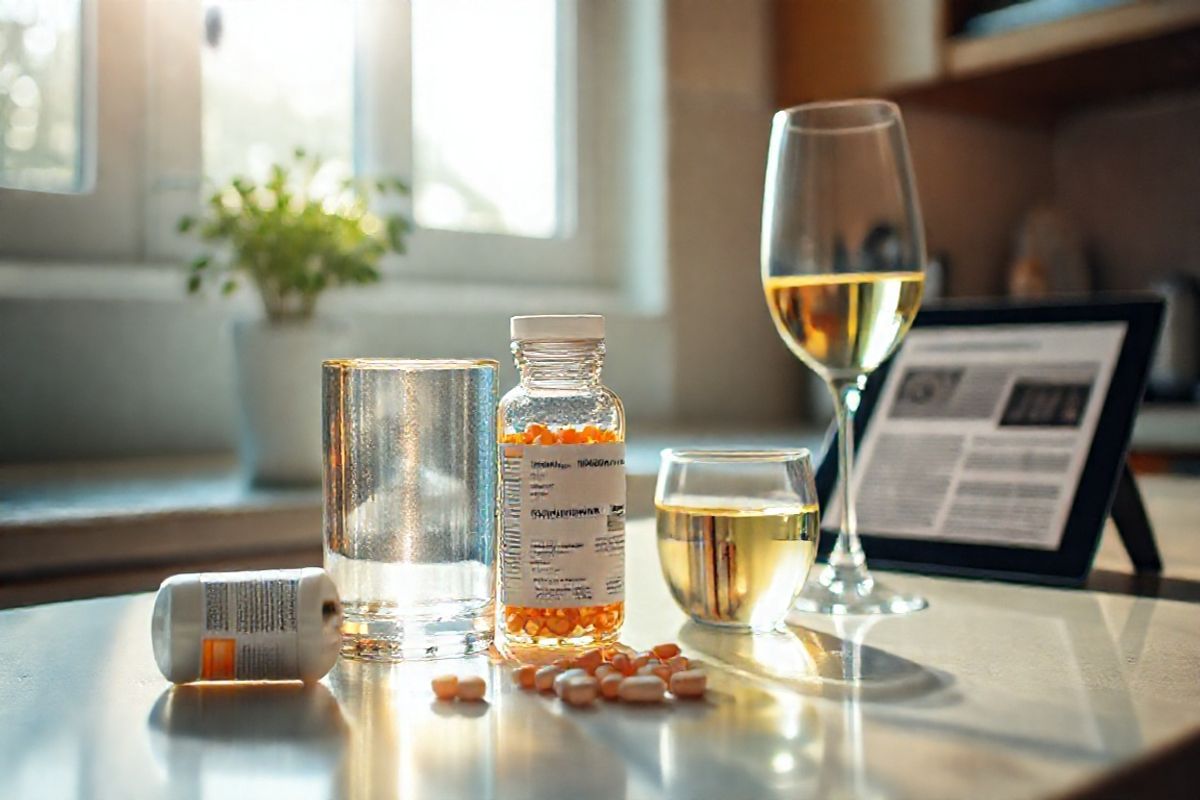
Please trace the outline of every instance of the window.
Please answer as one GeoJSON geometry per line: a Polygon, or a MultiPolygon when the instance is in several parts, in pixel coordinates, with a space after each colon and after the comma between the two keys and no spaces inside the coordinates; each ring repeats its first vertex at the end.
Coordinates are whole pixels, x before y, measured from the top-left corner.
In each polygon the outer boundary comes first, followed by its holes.
{"type": "Polygon", "coordinates": [[[54,192],[76,192],[84,189],[85,177],[83,150],[83,21],[80,0],[0,0],[0,185],[21,189],[54,192]]]}
{"type": "Polygon", "coordinates": [[[354,162],[354,54],[355,20],[345,4],[320,0],[229,0],[206,3],[201,61],[203,170],[206,178],[221,184],[238,174],[263,178],[271,164],[287,160],[296,146],[320,155],[335,170],[348,175],[354,162]]]}
{"type": "Polygon", "coordinates": [[[546,238],[562,233],[564,220],[560,208],[561,135],[566,124],[557,78],[560,72],[559,31],[555,0],[531,0],[515,4],[481,4],[472,0],[440,0],[412,5],[413,190],[415,222],[428,228],[546,238]]]}
{"type": "MultiPolygon", "coordinates": [[[[594,3],[581,0],[528,0],[502,4],[442,0],[0,0],[5,39],[52,24],[56,42],[35,80],[59,82],[38,124],[49,126],[38,179],[83,188],[81,195],[48,197],[0,187],[0,256],[131,262],[177,262],[197,245],[175,233],[175,220],[198,209],[207,180],[223,181],[236,174],[258,175],[299,146],[324,157],[334,171],[406,179],[414,192],[405,207],[417,223],[406,255],[387,266],[390,274],[433,279],[618,287],[635,237],[655,238],[653,216],[630,188],[646,175],[645,149],[634,148],[635,126],[659,124],[646,111],[645,67],[659,55],[640,54],[657,31],[657,5],[642,2],[594,3]],[[90,136],[85,121],[89,80],[95,84],[97,132],[90,136]],[[85,61],[88,16],[94,16],[95,65],[85,61]],[[88,146],[95,147],[96,180],[85,182],[88,146]]],[[[1,142],[0,175],[17,174],[18,151],[1,142]]],[[[28,126],[30,114],[0,118],[5,125],[28,126]]],[[[36,172],[22,161],[21,186],[30,186],[36,172]]],[[[32,34],[34,49],[50,47],[47,33],[32,34]]],[[[21,81],[17,100],[33,103],[27,81],[21,81]]],[[[16,145],[26,145],[29,134],[16,133],[16,145]]]]}

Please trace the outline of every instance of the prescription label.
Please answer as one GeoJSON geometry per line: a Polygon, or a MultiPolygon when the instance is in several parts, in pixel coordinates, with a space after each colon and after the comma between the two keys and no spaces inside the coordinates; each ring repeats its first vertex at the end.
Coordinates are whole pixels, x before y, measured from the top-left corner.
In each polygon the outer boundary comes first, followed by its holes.
{"type": "Polygon", "coordinates": [[[501,444],[500,448],[502,481],[501,600],[504,604],[532,608],[568,608],[604,605],[624,600],[625,531],[625,444],[619,443],[567,445],[501,444]]]}
{"type": "Polygon", "coordinates": [[[201,652],[201,679],[206,680],[256,680],[299,675],[297,611],[299,580],[279,570],[250,573],[206,573],[200,576],[204,602],[203,633],[201,652]]]}

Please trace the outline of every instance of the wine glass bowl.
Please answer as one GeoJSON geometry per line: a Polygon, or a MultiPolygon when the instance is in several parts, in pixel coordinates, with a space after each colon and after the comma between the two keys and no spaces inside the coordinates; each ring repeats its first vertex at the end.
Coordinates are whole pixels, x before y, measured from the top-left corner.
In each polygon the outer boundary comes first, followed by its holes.
{"type": "Polygon", "coordinates": [[[923,227],[901,114],[896,105],[876,99],[807,104],[778,112],[773,120],[764,192],[761,263],[764,292],[777,332],[796,356],[826,381],[833,395],[837,422],[841,530],[827,566],[796,603],[798,609],[828,613],[902,613],[923,607],[924,599],[893,593],[875,583],[868,570],[857,533],[853,499],[853,417],[868,375],[893,353],[909,329],[920,306],[924,282],[925,251],[923,227]]]}

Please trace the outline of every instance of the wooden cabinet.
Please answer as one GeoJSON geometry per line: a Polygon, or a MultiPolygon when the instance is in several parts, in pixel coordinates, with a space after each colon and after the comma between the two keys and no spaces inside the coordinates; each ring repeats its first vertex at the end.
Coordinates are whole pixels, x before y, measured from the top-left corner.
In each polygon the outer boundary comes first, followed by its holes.
{"type": "Polygon", "coordinates": [[[962,5],[954,0],[849,0],[777,0],[775,18],[776,101],[782,106],[818,99],[880,94],[915,103],[992,116],[1036,120],[1052,119],[1080,107],[1160,90],[1200,87],[1200,0],[1136,0],[1054,21],[983,36],[953,35],[951,30],[962,5]]]}
{"type": "Polygon", "coordinates": [[[908,85],[922,85],[938,80],[942,71],[944,0],[852,0],[843,3],[830,0],[777,0],[775,19],[776,96],[782,107],[812,100],[876,94],[908,85]]]}

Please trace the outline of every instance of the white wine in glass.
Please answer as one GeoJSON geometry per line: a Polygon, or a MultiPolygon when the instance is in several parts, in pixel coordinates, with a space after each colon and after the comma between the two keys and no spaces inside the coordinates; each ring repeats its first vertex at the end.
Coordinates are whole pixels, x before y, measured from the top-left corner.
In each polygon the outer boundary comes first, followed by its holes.
{"type": "Polygon", "coordinates": [[[923,598],[896,593],[876,583],[868,570],[856,527],[853,483],[853,419],[868,375],[892,354],[908,330],[920,306],[924,281],[924,236],[917,197],[900,111],[894,104],[874,99],[804,105],[776,113],[773,123],[765,184],[762,239],[762,277],[767,303],[778,332],[790,349],[829,384],[837,419],[841,529],[827,565],[806,587],[795,605],[798,610],[840,614],[904,613],[926,607],[923,598]]]}

